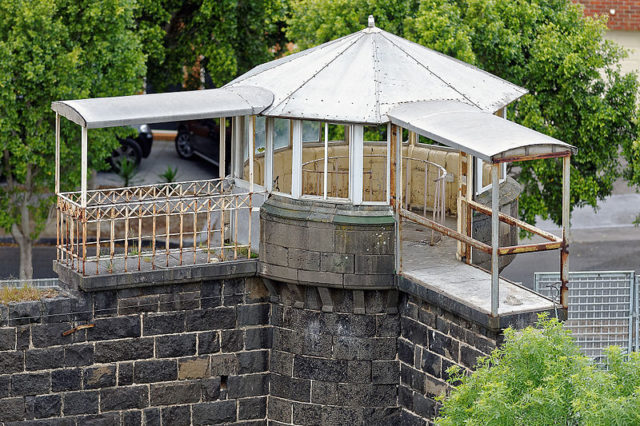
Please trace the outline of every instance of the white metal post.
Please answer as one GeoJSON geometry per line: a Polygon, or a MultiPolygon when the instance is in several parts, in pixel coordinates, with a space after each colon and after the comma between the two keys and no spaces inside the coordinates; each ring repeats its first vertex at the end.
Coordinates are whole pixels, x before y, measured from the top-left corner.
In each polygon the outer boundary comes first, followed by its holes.
{"type": "Polygon", "coordinates": [[[499,259],[498,255],[499,239],[499,164],[492,164],[492,214],[491,218],[492,246],[491,269],[491,313],[494,317],[498,315],[499,303],[499,259]]]}
{"type": "Polygon", "coordinates": [[[55,117],[55,195],[59,194],[60,190],[60,116],[58,112],[56,112],[55,117]]]}
{"type": "Polygon", "coordinates": [[[249,192],[252,193],[254,184],[254,162],[255,140],[255,116],[249,116],[248,143],[248,150],[249,172],[249,192]]]}
{"type": "Polygon", "coordinates": [[[328,137],[329,139],[328,132],[328,123],[325,122],[324,131],[324,153],[323,176],[323,197],[326,201],[328,192],[327,188],[328,182],[327,172],[328,174],[328,137]]]}
{"type": "Polygon", "coordinates": [[[298,120],[292,120],[292,173],[291,194],[293,198],[300,198],[302,194],[302,121],[298,120]]]}
{"type": "Polygon", "coordinates": [[[568,293],[569,271],[569,256],[570,222],[570,155],[563,157],[563,175],[562,198],[562,227],[563,245],[561,251],[560,267],[561,269],[561,288],[560,297],[561,303],[564,308],[568,308],[568,293]]]}
{"type": "Polygon", "coordinates": [[[350,145],[350,164],[349,171],[352,178],[350,188],[351,195],[350,198],[355,206],[362,204],[363,198],[363,154],[364,132],[363,125],[353,125],[350,134],[351,138],[350,145]]]}
{"type": "Polygon", "coordinates": [[[271,116],[266,118],[265,141],[264,173],[264,184],[266,189],[268,193],[271,193],[273,188],[273,148],[274,126],[274,120],[271,116]]]}
{"type": "Polygon", "coordinates": [[[226,117],[220,117],[219,120],[219,177],[223,179],[226,175],[226,117]]]}
{"type": "Polygon", "coordinates": [[[239,116],[234,118],[234,122],[233,131],[234,131],[232,148],[233,162],[232,161],[233,169],[233,177],[238,178],[243,178],[243,139],[244,133],[243,131],[244,117],[239,116]]]}
{"type": "MultiPolygon", "coordinates": [[[[468,203],[473,200],[474,188],[473,178],[474,174],[474,157],[467,153],[467,182],[465,198],[467,202],[465,205],[465,230],[467,236],[472,237],[473,217],[473,212],[468,203]]],[[[467,264],[472,264],[472,250],[471,246],[467,245],[465,255],[467,264]]]]}
{"type": "Polygon", "coordinates": [[[88,155],[87,150],[87,127],[81,127],[81,206],[84,208],[87,204],[87,159],[88,155]]]}
{"type": "Polygon", "coordinates": [[[403,150],[402,143],[402,127],[396,125],[396,165],[395,169],[396,177],[395,181],[396,201],[395,205],[396,213],[396,274],[402,273],[402,219],[400,215],[400,210],[402,207],[402,201],[403,197],[402,193],[403,183],[402,179],[403,161],[402,154],[403,150]]]}
{"type": "Polygon", "coordinates": [[[390,204],[390,198],[391,184],[390,179],[391,167],[391,140],[392,126],[390,121],[387,126],[387,130],[386,153],[386,204],[390,204]]]}

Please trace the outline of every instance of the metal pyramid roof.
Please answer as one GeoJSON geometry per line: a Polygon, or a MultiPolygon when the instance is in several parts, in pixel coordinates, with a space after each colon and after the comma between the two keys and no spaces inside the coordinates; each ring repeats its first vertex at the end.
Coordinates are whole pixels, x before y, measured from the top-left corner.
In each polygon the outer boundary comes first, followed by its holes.
{"type": "Polygon", "coordinates": [[[380,124],[388,122],[387,112],[397,105],[412,102],[451,100],[467,103],[487,112],[495,112],[525,94],[526,90],[468,64],[379,29],[370,22],[370,26],[360,31],[301,52],[258,66],[229,83],[226,87],[243,86],[255,86],[270,90],[275,96],[273,104],[263,111],[261,115],[327,121],[380,124]]]}

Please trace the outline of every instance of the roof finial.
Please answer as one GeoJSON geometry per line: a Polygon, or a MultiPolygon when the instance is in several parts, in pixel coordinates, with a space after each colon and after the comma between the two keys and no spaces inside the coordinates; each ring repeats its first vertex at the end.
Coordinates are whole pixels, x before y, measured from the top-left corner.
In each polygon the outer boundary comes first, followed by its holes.
{"type": "Polygon", "coordinates": [[[369,15],[368,18],[368,27],[370,28],[374,28],[375,26],[375,21],[373,15],[369,15]]]}

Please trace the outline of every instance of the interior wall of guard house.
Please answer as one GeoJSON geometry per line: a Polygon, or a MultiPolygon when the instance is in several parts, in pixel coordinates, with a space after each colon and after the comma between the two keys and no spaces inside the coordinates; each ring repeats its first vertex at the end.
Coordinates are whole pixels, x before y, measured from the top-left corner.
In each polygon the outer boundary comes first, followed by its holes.
{"type": "Polygon", "coordinates": [[[62,286],[58,298],[0,308],[0,421],[57,424],[429,424],[437,414],[436,397],[449,389],[446,369],[453,364],[472,370],[478,358],[500,344],[503,328],[529,326],[540,312],[566,317],[568,272],[569,166],[574,147],[506,120],[505,108],[527,91],[478,69],[381,30],[371,17],[367,28],[331,42],[261,65],[219,89],[98,99],[62,100],[51,104],[58,127],[63,118],[81,127],[80,141],[55,141],[58,157],[61,144],[82,144],[82,184],[78,191],[61,193],[57,185],[57,258],[53,264],[62,286]],[[93,128],[205,118],[221,120],[220,161],[231,148],[230,174],[217,179],[88,191],[86,152],[93,128]],[[563,235],[551,235],[517,219],[518,184],[506,175],[505,163],[537,159],[564,162],[563,235]],[[500,277],[500,270],[518,253],[558,249],[562,269],[557,302],[500,277]],[[541,235],[543,243],[518,245],[517,228],[541,235]],[[231,128],[231,142],[225,144],[226,128],[231,128]]]}

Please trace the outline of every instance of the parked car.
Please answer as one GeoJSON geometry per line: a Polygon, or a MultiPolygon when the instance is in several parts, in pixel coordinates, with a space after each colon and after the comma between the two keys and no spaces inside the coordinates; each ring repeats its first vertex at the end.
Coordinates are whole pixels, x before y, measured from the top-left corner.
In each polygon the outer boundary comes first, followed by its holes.
{"type": "Polygon", "coordinates": [[[136,137],[129,137],[124,139],[120,139],[121,146],[114,150],[108,160],[109,163],[112,169],[117,173],[120,169],[120,164],[124,158],[127,158],[137,166],[140,164],[142,158],[147,158],[151,151],[153,140],[153,136],[151,130],[148,125],[144,124],[137,127],[138,133],[136,137]]]}
{"type": "MultiPolygon", "coordinates": [[[[190,121],[180,124],[175,140],[176,151],[181,158],[187,159],[191,159],[197,156],[209,162],[215,166],[217,175],[219,166],[219,148],[220,141],[219,124],[210,118],[205,120],[190,121]]],[[[226,127],[225,174],[229,172],[230,168],[231,150],[231,131],[230,127],[226,127]]]]}

